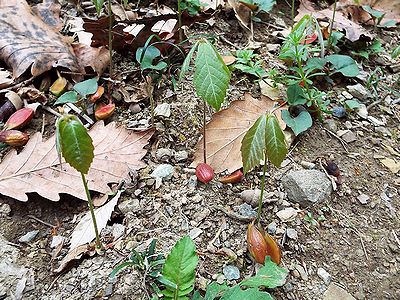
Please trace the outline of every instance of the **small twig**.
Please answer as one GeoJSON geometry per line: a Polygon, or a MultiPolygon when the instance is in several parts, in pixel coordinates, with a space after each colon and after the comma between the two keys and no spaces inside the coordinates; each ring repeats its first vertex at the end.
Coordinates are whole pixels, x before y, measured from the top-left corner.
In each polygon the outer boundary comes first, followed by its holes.
{"type": "Polygon", "coordinates": [[[368,256],[365,246],[364,242],[361,235],[359,231],[354,228],[350,228],[360,239],[360,240],[363,250],[366,260],[370,259],[368,257],[368,256]]]}
{"type": "Polygon", "coordinates": [[[65,71],[60,71],[60,74],[75,75],[87,76],[88,77],[93,76],[97,76],[97,74],[77,72],[65,71]]]}
{"type": "Polygon", "coordinates": [[[392,230],[392,233],[394,237],[396,242],[397,242],[399,249],[400,247],[400,241],[396,234],[394,230],[392,230]]]}
{"type": "Polygon", "coordinates": [[[18,83],[13,84],[7,87],[9,89],[15,90],[25,86],[31,83],[35,78],[36,77],[32,77],[28,79],[18,83]]]}
{"type": "Polygon", "coordinates": [[[213,245],[213,244],[220,235],[222,231],[223,225],[221,225],[218,230],[216,234],[212,240],[207,244],[212,245],[213,245]]]}
{"type": "Polygon", "coordinates": [[[32,215],[28,215],[29,218],[33,219],[42,224],[52,228],[55,228],[56,226],[52,224],[46,222],[32,215]]]}
{"type": "Polygon", "coordinates": [[[221,34],[217,36],[219,37],[217,38],[221,39],[221,40],[235,48],[235,49],[240,50],[241,48],[228,40],[228,39],[225,38],[223,34],[221,34]]]}
{"type": "Polygon", "coordinates": [[[56,282],[63,274],[64,273],[60,273],[52,282],[48,288],[47,291],[48,291],[53,287],[56,282]]]}
{"type": "Polygon", "coordinates": [[[57,117],[62,117],[62,115],[53,109],[49,107],[45,106],[42,106],[43,109],[52,114],[56,116],[57,117]]]}
{"type": "Polygon", "coordinates": [[[349,152],[346,146],[346,142],[341,138],[333,132],[325,128],[322,128],[334,137],[338,139],[342,145],[344,149],[347,153],[349,152]]]}
{"type": "Polygon", "coordinates": [[[41,134],[43,135],[44,134],[45,126],[45,114],[42,114],[42,121],[41,134]]]}
{"type": "Polygon", "coordinates": [[[241,221],[245,222],[249,222],[253,220],[254,218],[243,216],[233,212],[229,211],[225,208],[223,206],[217,205],[213,205],[212,208],[220,211],[227,215],[228,217],[241,221]]]}
{"type": "Polygon", "coordinates": [[[94,123],[94,121],[82,111],[82,110],[72,103],[66,103],[66,107],[67,106],[83,118],[88,124],[93,125],[94,123]]]}

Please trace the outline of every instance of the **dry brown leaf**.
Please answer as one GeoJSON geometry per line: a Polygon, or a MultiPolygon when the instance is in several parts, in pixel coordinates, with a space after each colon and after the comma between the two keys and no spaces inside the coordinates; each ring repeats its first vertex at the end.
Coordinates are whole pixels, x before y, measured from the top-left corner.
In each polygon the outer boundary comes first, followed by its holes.
{"type": "Polygon", "coordinates": [[[62,66],[76,72],[82,71],[74,54],[72,48],[65,43],[64,38],[49,25],[31,11],[31,9],[25,0],[15,0],[3,1],[0,1],[0,26],[1,30],[0,41],[0,59],[4,60],[6,64],[13,68],[13,77],[17,78],[25,72],[30,66],[32,76],[37,76],[49,70],[53,67],[62,66]]]}
{"type": "MultiPolygon", "coordinates": [[[[212,119],[206,126],[206,139],[207,163],[212,166],[216,173],[226,170],[231,173],[242,167],[242,160],[240,151],[242,139],[248,130],[260,116],[273,108],[276,102],[272,101],[263,95],[261,100],[254,99],[250,94],[246,93],[243,100],[238,100],[231,103],[231,106],[214,114],[212,119]]],[[[194,167],[203,162],[203,138],[197,144],[193,162],[191,166],[194,167]]],[[[281,118],[281,108],[275,112],[281,127],[285,129],[286,125],[281,118]]]]}
{"type": "MultiPolygon", "coordinates": [[[[96,237],[90,210],[85,215],[80,221],[73,231],[71,235],[70,244],[70,252],[79,246],[84,244],[89,243],[96,237]]],[[[108,202],[104,205],[94,210],[96,218],[97,226],[99,233],[106,227],[107,223],[110,218],[113,211],[121,195],[121,191],[118,191],[114,197],[108,202]]]]}
{"type": "Polygon", "coordinates": [[[56,269],[52,271],[55,273],[60,273],[71,261],[76,260],[81,258],[83,254],[91,252],[90,251],[87,245],[81,245],[71,251],[64,257],[60,263],[59,267],[56,269]]]}
{"type": "MultiPolygon", "coordinates": [[[[28,193],[36,193],[52,201],[59,201],[61,193],[68,194],[81,199],[87,199],[82,184],[80,174],[66,163],[62,163],[61,171],[55,146],[55,136],[43,142],[41,133],[37,133],[32,136],[23,150],[18,155],[16,150],[11,150],[4,158],[0,166],[0,193],[21,201],[28,201],[28,193]]],[[[137,170],[145,165],[140,159],[147,153],[144,148],[154,131],[135,132],[130,131],[121,126],[117,127],[115,123],[111,123],[104,127],[104,122],[97,122],[89,132],[93,140],[95,148],[95,156],[87,178],[90,190],[105,194],[112,191],[107,183],[117,183],[123,178],[127,176],[130,170],[137,170]]]]}
{"type": "Polygon", "coordinates": [[[373,25],[370,15],[360,7],[364,5],[367,5],[378,11],[385,13],[385,16],[383,17],[382,24],[389,20],[395,20],[397,23],[400,22],[400,1],[386,0],[360,0],[360,6],[355,5],[354,0],[340,0],[337,7],[345,9],[344,10],[348,9],[349,13],[351,13],[353,20],[363,23],[368,23],[373,25]]]}
{"type": "MultiPolygon", "coordinates": [[[[0,58],[9,66],[13,69],[13,77],[17,78],[30,68],[30,73],[35,77],[49,70],[54,67],[64,67],[74,72],[84,72],[84,67],[90,66],[97,70],[103,70],[108,63],[109,55],[105,53],[105,49],[95,49],[85,48],[85,56],[82,55],[82,51],[75,54],[68,37],[63,37],[57,30],[63,26],[59,20],[60,5],[56,4],[54,0],[48,0],[31,9],[25,0],[11,0],[9,1],[0,1],[0,26],[1,30],[0,37],[0,58]],[[101,56],[101,60],[97,59],[101,56]]],[[[80,49],[79,45],[75,48],[80,49]]]]}
{"type": "MultiPolygon", "coordinates": [[[[333,28],[340,31],[345,31],[346,38],[353,42],[359,40],[363,36],[369,39],[371,39],[375,36],[369,32],[361,26],[348,18],[346,11],[342,8],[338,8],[336,12],[334,25],[333,28]]],[[[297,21],[301,19],[304,15],[309,14],[320,20],[331,20],[333,13],[333,6],[319,11],[315,4],[308,0],[301,0],[300,6],[298,10],[298,14],[295,19],[297,21]]]]}
{"type": "Polygon", "coordinates": [[[98,74],[102,74],[108,66],[110,58],[109,51],[107,48],[103,47],[96,48],[83,44],[72,44],[73,49],[75,54],[78,59],[81,66],[86,67],[90,67],[98,74]]]}
{"type": "Polygon", "coordinates": [[[235,13],[236,18],[240,21],[241,25],[247,29],[250,30],[250,25],[251,21],[252,13],[251,9],[246,5],[242,3],[235,0],[228,0],[229,5],[232,7],[235,13]]]}

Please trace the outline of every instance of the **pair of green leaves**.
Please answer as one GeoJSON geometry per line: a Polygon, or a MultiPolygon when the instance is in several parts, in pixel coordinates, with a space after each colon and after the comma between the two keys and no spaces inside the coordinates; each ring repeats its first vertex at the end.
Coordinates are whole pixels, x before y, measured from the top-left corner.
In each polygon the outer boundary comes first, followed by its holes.
{"type": "Polygon", "coordinates": [[[73,115],[65,115],[56,121],[56,147],[59,155],[62,155],[69,164],[78,171],[83,174],[87,174],[94,157],[94,148],[92,140],[86,129],[77,117],[73,115]]]}
{"type": "Polygon", "coordinates": [[[74,85],[73,90],[74,91],[70,91],[66,92],[58,98],[54,104],[55,105],[67,103],[75,103],[79,101],[78,94],[82,97],[85,97],[89,95],[94,94],[97,90],[98,87],[97,78],[93,78],[78,83],[74,85]]]}
{"type": "Polygon", "coordinates": [[[201,40],[194,45],[189,52],[182,66],[180,76],[180,81],[182,80],[189,69],[191,60],[196,50],[197,52],[195,62],[195,70],[193,78],[193,82],[197,95],[204,101],[205,101],[217,111],[219,110],[225,98],[230,79],[230,72],[215,47],[207,40],[201,40]]]}
{"type": "Polygon", "coordinates": [[[241,149],[243,166],[243,170],[245,174],[260,164],[260,161],[264,160],[264,164],[268,158],[277,168],[281,164],[287,153],[287,147],[284,135],[274,114],[262,114],[256,121],[250,129],[246,133],[242,141],[241,149]]]}
{"type": "Polygon", "coordinates": [[[260,287],[273,288],[284,285],[288,273],[285,269],[281,268],[271,261],[270,257],[267,255],[264,265],[255,276],[249,278],[230,288],[225,284],[219,284],[214,282],[208,285],[206,294],[203,298],[199,292],[195,292],[192,300],[212,300],[216,299],[225,300],[241,300],[245,299],[258,300],[273,300],[272,296],[268,292],[260,291],[260,287]]]}
{"type": "Polygon", "coordinates": [[[159,49],[152,44],[150,44],[153,39],[154,38],[159,39],[159,37],[158,36],[153,34],[147,40],[143,47],[139,47],[136,51],[136,59],[139,64],[142,71],[147,70],[147,69],[159,71],[167,67],[167,63],[163,61],[159,61],[159,62],[155,64],[154,61],[160,58],[161,58],[161,53],[159,49]]]}

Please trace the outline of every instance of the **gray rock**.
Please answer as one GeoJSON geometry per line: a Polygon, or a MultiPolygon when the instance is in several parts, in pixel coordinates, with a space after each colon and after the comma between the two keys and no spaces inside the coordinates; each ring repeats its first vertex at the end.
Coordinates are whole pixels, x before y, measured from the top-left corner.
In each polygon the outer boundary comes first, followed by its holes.
{"type": "Polygon", "coordinates": [[[244,203],[240,205],[236,207],[235,207],[239,213],[240,215],[245,216],[251,218],[255,217],[257,216],[257,212],[248,204],[246,203],[244,203]]]}
{"type": "Polygon", "coordinates": [[[152,177],[164,179],[170,179],[172,176],[174,171],[174,167],[172,165],[168,164],[162,164],[158,166],[157,166],[151,174],[152,177]]]}
{"type": "Polygon", "coordinates": [[[39,232],[39,230],[33,230],[35,231],[31,231],[20,237],[18,241],[22,243],[28,243],[35,239],[36,235],[37,236],[39,232]]]}
{"type": "Polygon", "coordinates": [[[366,119],[368,118],[368,112],[367,108],[365,104],[360,104],[360,105],[356,110],[357,116],[358,114],[361,118],[366,119]]]}
{"type": "Polygon", "coordinates": [[[174,157],[175,161],[178,162],[183,162],[187,160],[188,158],[188,152],[184,150],[179,151],[175,152],[174,157]]]}
{"type": "Polygon", "coordinates": [[[356,298],[355,298],[345,290],[342,288],[333,283],[331,283],[328,288],[323,295],[323,300],[339,300],[337,299],[344,300],[356,300],[356,298]]]}
{"type": "Polygon", "coordinates": [[[137,103],[133,103],[135,104],[131,104],[129,107],[129,110],[133,113],[138,113],[142,110],[141,106],[137,103]]]}
{"type": "Polygon", "coordinates": [[[285,284],[284,284],[283,288],[286,293],[290,292],[294,289],[293,285],[289,282],[285,284]]]}
{"type": "Polygon", "coordinates": [[[308,169],[314,169],[316,167],[315,163],[305,161],[301,161],[300,164],[303,168],[308,169]]]}
{"type": "Polygon", "coordinates": [[[197,238],[199,236],[200,236],[203,231],[202,229],[198,228],[194,227],[196,228],[191,229],[189,233],[188,234],[193,240],[197,238]]]}
{"type": "Polygon", "coordinates": [[[335,120],[331,119],[326,119],[324,122],[324,127],[329,130],[335,133],[338,130],[337,125],[335,120]]]}
{"type": "Polygon", "coordinates": [[[173,154],[173,150],[166,148],[158,148],[155,155],[158,161],[167,162],[173,154]]]}
{"type": "Polygon", "coordinates": [[[232,265],[227,265],[223,267],[223,273],[226,279],[229,280],[236,280],[240,278],[240,272],[238,268],[236,266],[232,265]]]}
{"type": "Polygon", "coordinates": [[[163,103],[159,105],[154,109],[154,112],[156,116],[170,117],[171,113],[170,104],[166,103],[163,103]]]}
{"type": "Polygon", "coordinates": [[[288,197],[290,201],[298,203],[303,207],[305,207],[326,199],[330,196],[332,189],[331,182],[326,176],[323,172],[316,170],[302,170],[298,171],[293,171],[286,175],[282,179],[282,183],[287,193],[288,197]]]}
{"type": "Polygon", "coordinates": [[[131,198],[129,199],[124,201],[118,204],[118,208],[121,212],[121,213],[125,215],[129,213],[134,213],[140,211],[140,209],[141,209],[139,200],[135,198],[131,198]]]}
{"type": "Polygon", "coordinates": [[[267,227],[267,232],[270,234],[275,234],[275,233],[277,229],[277,224],[275,222],[271,222],[267,227]]]}
{"type": "Polygon", "coordinates": [[[11,208],[8,204],[4,203],[2,204],[0,204],[0,216],[2,217],[9,216],[11,212],[11,208]]]}
{"type": "Polygon", "coordinates": [[[318,268],[317,271],[317,275],[323,280],[326,285],[329,285],[331,282],[331,275],[323,268],[318,268]]]}
{"type": "Polygon", "coordinates": [[[357,139],[356,135],[351,131],[349,130],[339,130],[337,133],[339,137],[341,137],[345,142],[350,143],[356,141],[357,139]]]}
{"type": "Polygon", "coordinates": [[[125,232],[125,225],[116,223],[112,225],[112,234],[115,240],[119,239],[125,232]]]}
{"type": "Polygon", "coordinates": [[[307,273],[306,273],[304,268],[300,265],[296,265],[295,268],[299,273],[301,278],[303,279],[301,280],[308,281],[308,277],[307,273]]]}
{"type": "Polygon", "coordinates": [[[347,99],[349,100],[353,99],[353,97],[350,93],[346,91],[342,91],[342,95],[347,99]]]}
{"type": "Polygon", "coordinates": [[[365,194],[362,194],[358,196],[357,199],[361,204],[367,204],[370,198],[369,196],[365,194]]]}
{"type": "Polygon", "coordinates": [[[292,228],[288,228],[286,231],[286,234],[289,239],[297,240],[296,239],[298,238],[298,234],[296,230],[292,228]]]}
{"type": "Polygon", "coordinates": [[[347,86],[348,92],[356,98],[360,99],[360,100],[368,98],[372,96],[371,94],[364,86],[360,84],[356,84],[356,85],[347,86]]]}

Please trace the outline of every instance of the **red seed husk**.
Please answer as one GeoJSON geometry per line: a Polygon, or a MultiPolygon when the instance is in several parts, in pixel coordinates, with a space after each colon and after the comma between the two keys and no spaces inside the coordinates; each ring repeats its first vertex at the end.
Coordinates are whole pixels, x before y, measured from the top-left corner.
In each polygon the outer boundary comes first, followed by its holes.
{"type": "Polygon", "coordinates": [[[115,104],[113,103],[109,103],[109,104],[101,106],[98,107],[95,112],[95,116],[96,120],[104,120],[108,118],[114,113],[115,109],[115,104]]]}
{"type": "Polygon", "coordinates": [[[105,90],[103,86],[98,86],[97,90],[94,94],[90,96],[90,102],[94,103],[101,98],[104,93],[105,90]]]}
{"type": "Polygon", "coordinates": [[[31,121],[34,115],[34,110],[31,108],[23,108],[16,111],[16,112],[12,114],[5,124],[4,129],[10,129],[8,130],[14,129],[18,129],[22,128],[31,121]]]}
{"type": "Polygon", "coordinates": [[[6,143],[7,144],[11,146],[17,147],[25,145],[28,141],[29,140],[29,136],[25,133],[21,132],[17,130],[5,130],[0,132],[0,142],[6,143]]]}
{"type": "Polygon", "coordinates": [[[214,177],[214,171],[212,168],[212,167],[205,163],[201,163],[196,167],[196,171],[195,173],[197,178],[200,182],[207,183],[211,181],[214,177]]]}
{"type": "Polygon", "coordinates": [[[241,170],[237,170],[231,174],[220,178],[219,180],[220,182],[225,184],[232,183],[236,183],[241,181],[243,177],[243,174],[241,170]]]}

